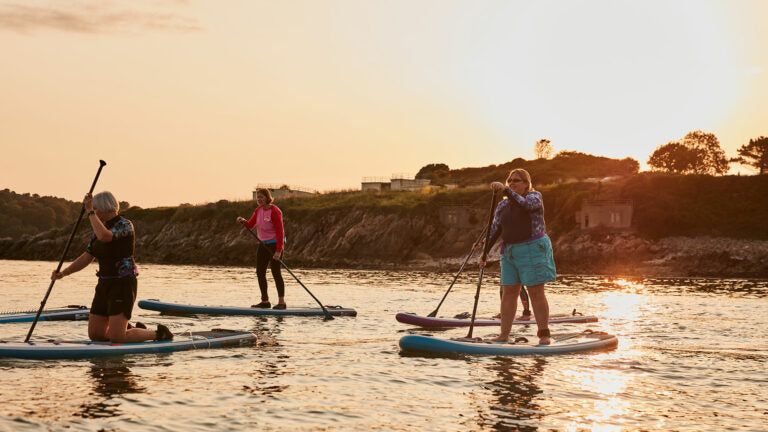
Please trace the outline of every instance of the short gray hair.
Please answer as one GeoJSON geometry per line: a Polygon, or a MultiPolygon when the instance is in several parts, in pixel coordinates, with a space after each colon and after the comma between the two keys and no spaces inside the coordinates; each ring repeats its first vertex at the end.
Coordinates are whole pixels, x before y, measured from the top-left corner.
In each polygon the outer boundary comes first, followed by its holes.
{"type": "Polygon", "coordinates": [[[111,192],[107,191],[103,191],[93,196],[93,205],[95,209],[105,213],[112,212],[119,212],[119,203],[111,192]]]}

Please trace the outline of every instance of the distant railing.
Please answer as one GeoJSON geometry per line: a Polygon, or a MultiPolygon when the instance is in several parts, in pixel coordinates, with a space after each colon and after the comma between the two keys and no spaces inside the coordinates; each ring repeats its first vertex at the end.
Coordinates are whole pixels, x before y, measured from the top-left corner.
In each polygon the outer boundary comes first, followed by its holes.
{"type": "Polygon", "coordinates": [[[389,183],[390,181],[391,180],[385,177],[363,177],[362,180],[363,183],[389,183]]]}
{"type": "Polygon", "coordinates": [[[284,184],[270,183],[258,183],[254,190],[261,188],[265,188],[271,190],[288,190],[296,192],[313,193],[319,193],[316,189],[300,186],[284,184]]]}
{"type": "Polygon", "coordinates": [[[391,175],[391,179],[400,179],[411,180],[415,179],[415,176],[411,174],[403,173],[396,173],[391,175]]]}

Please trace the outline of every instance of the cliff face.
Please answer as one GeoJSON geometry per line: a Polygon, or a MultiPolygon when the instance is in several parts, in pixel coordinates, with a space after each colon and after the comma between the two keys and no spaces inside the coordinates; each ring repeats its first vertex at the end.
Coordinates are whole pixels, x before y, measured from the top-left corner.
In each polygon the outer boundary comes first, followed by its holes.
{"type": "MultiPolygon", "coordinates": [[[[459,227],[441,222],[438,208],[418,212],[393,209],[377,211],[361,208],[328,209],[321,211],[295,209],[286,213],[286,231],[288,238],[284,260],[289,266],[318,267],[425,269],[456,271],[480,233],[485,206],[475,206],[470,219],[476,221],[459,227]]],[[[669,237],[656,240],[644,239],[631,232],[612,232],[600,229],[589,231],[574,230],[553,239],[558,273],[569,273],[655,276],[768,277],[768,241],[744,240],[710,237],[669,237]]],[[[134,222],[137,231],[136,258],[139,263],[233,265],[254,266],[257,242],[235,222],[236,215],[250,215],[252,203],[229,204],[211,204],[202,208],[128,211],[125,215],[134,222]]],[[[0,259],[58,260],[72,230],[68,230],[53,230],[15,240],[8,238],[0,239],[0,259]]],[[[90,227],[84,222],[70,250],[68,261],[83,252],[90,233],[90,227]]]]}
{"type": "MultiPolygon", "coordinates": [[[[285,262],[300,266],[369,268],[407,266],[414,259],[446,258],[467,253],[481,228],[444,226],[435,215],[405,216],[397,212],[372,212],[362,209],[339,209],[319,212],[298,211],[285,218],[286,237],[285,262]]],[[[214,212],[207,217],[182,217],[172,211],[160,218],[147,218],[142,214],[128,212],[124,215],[133,221],[137,233],[135,258],[140,262],[179,264],[253,265],[258,244],[235,220],[237,213],[229,210],[214,212]]],[[[9,259],[58,260],[69,237],[70,230],[53,230],[33,236],[25,236],[18,240],[8,238],[0,239],[0,258],[9,259]]],[[[87,224],[81,224],[80,232],[73,243],[67,258],[72,260],[83,251],[89,237],[90,228],[87,224]]],[[[247,211],[238,213],[247,216],[247,211]]]]}

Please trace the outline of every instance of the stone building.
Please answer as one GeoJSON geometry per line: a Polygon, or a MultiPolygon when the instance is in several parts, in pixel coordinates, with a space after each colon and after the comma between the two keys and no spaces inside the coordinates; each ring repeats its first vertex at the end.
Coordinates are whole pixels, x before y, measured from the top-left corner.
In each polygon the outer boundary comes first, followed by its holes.
{"type": "Polygon", "coordinates": [[[383,177],[363,177],[361,184],[361,191],[372,191],[379,192],[383,191],[390,190],[391,186],[390,180],[383,177]]]}
{"type": "Polygon", "coordinates": [[[398,191],[418,191],[430,185],[430,179],[418,179],[410,178],[410,176],[394,174],[390,180],[379,177],[363,177],[361,184],[361,190],[364,191],[378,191],[377,192],[389,190],[398,191]]]}
{"type": "Polygon", "coordinates": [[[258,184],[252,192],[252,199],[257,200],[257,189],[264,188],[269,189],[270,192],[273,198],[277,199],[278,198],[302,196],[308,196],[317,194],[317,191],[306,188],[286,185],[264,184],[258,184]]]}
{"type": "Polygon", "coordinates": [[[633,204],[631,200],[586,200],[582,202],[581,210],[576,212],[576,220],[582,229],[586,229],[601,226],[619,229],[625,229],[631,227],[633,211],[633,204]]]}

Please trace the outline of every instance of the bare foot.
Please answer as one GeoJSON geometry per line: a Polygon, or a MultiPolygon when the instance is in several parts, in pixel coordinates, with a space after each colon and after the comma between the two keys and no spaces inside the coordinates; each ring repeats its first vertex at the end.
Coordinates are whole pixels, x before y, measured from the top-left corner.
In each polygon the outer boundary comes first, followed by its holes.
{"type": "Polygon", "coordinates": [[[551,340],[550,337],[545,337],[547,336],[539,338],[539,345],[547,345],[551,344],[551,340]]]}
{"type": "Polygon", "coordinates": [[[500,336],[497,337],[492,339],[489,341],[496,342],[508,342],[508,338],[510,337],[505,337],[503,338],[500,336]]]}

